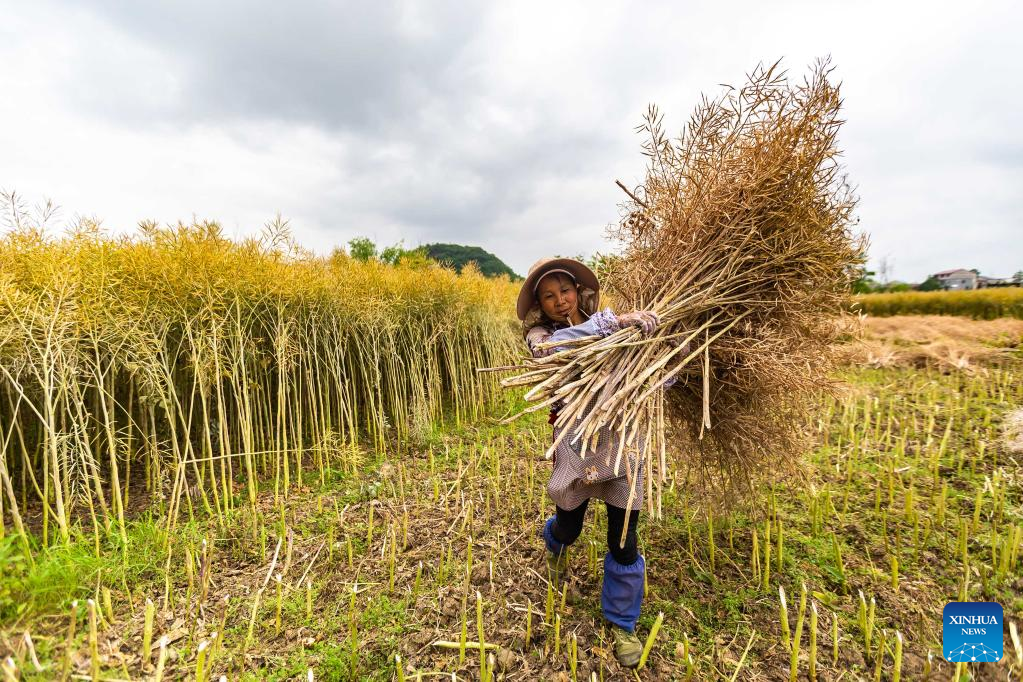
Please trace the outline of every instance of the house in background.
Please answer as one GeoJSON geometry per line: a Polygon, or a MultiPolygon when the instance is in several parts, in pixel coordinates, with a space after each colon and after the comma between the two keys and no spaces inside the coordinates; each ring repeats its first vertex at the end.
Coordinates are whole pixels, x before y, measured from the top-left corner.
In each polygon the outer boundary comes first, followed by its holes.
{"type": "Polygon", "coordinates": [[[981,275],[977,277],[977,288],[1001,287],[1012,286],[1016,283],[1013,277],[997,278],[999,277],[989,277],[981,275]]]}
{"type": "Polygon", "coordinates": [[[978,288],[978,275],[974,271],[965,269],[953,269],[935,273],[934,277],[937,279],[944,289],[949,290],[974,289],[978,288]]]}

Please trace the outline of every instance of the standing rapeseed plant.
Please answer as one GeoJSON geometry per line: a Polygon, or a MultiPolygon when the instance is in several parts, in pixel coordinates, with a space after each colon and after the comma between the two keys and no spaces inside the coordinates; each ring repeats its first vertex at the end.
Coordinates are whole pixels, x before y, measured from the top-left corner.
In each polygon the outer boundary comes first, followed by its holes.
{"type": "Polygon", "coordinates": [[[10,443],[0,461],[0,488],[11,486],[10,513],[27,550],[29,543],[20,522],[18,501],[34,495],[43,508],[43,544],[72,542],[77,521],[93,532],[98,553],[100,535],[112,531],[124,538],[129,478],[144,479],[147,492],[165,503],[169,528],[182,510],[222,514],[236,504],[236,484],[245,486],[244,504],[255,505],[257,483],[272,480],[276,496],[286,497],[310,466],[324,472],[340,464],[363,435],[384,451],[442,418],[450,406],[456,419],[477,418],[494,385],[488,377],[476,376],[473,367],[507,362],[514,352],[512,327],[504,318],[514,287],[506,280],[487,279],[470,267],[460,274],[420,259],[391,265],[372,260],[361,262],[339,254],[324,259],[296,247],[288,235],[286,223],[275,221],[261,239],[229,240],[215,222],[160,227],[147,222],[136,237],[111,237],[87,222],[63,238],[52,239],[22,218],[0,241],[0,422],[11,425],[10,443]]]}

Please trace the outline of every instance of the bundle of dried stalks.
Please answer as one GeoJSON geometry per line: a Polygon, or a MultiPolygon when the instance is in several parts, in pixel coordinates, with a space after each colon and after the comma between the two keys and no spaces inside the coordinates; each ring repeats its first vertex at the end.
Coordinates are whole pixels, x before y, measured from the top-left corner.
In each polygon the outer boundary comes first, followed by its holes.
{"type": "Polygon", "coordinates": [[[1016,455],[1023,454],[1023,408],[1019,408],[1007,413],[1003,421],[1003,437],[1006,448],[1011,454],[1016,455]]]}
{"type": "Polygon", "coordinates": [[[624,220],[612,232],[625,246],[603,274],[605,286],[622,305],[657,311],[662,323],[650,338],[632,326],[605,338],[586,340],[546,358],[524,360],[525,371],[504,380],[504,386],[533,385],[526,398],[540,402],[530,411],[563,399],[557,423],[586,442],[601,426],[612,425],[621,435],[619,451],[634,442],[644,448],[649,481],[658,486],[656,496],[647,495],[650,512],[659,511],[668,442],[690,464],[725,474],[725,480],[746,480],[755,467],[787,461],[802,450],[801,425],[812,396],[827,384],[836,329],[832,318],[845,308],[855,267],[862,260],[865,244],[851,233],[851,213],[856,202],[841,172],[836,141],[841,101],[827,62],[818,62],[802,84],[790,83],[776,65],[755,69],[742,89],[729,88],[718,100],[703,99],[678,139],[667,138],[658,109],[651,107],[640,130],[648,136],[643,149],[649,161],[644,184],[629,196],[624,220]],[[679,381],[669,389],[662,387],[671,376],[679,381]]]}

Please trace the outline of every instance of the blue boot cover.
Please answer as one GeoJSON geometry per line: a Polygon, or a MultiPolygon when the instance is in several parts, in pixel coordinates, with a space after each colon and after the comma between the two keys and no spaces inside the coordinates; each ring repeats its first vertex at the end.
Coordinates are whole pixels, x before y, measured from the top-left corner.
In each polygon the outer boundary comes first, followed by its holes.
{"type": "Polygon", "coordinates": [[[630,632],[634,632],[638,619],[643,596],[645,565],[644,557],[640,555],[635,563],[628,565],[619,564],[609,552],[604,559],[604,574],[601,601],[604,618],[610,622],[630,632]]]}
{"type": "Polygon", "coordinates": [[[551,517],[547,519],[542,532],[545,543],[548,550],[556,555],[560,555],[567,545],[555,539],[552,531],[552,527],[556,517],[551,517]]]}

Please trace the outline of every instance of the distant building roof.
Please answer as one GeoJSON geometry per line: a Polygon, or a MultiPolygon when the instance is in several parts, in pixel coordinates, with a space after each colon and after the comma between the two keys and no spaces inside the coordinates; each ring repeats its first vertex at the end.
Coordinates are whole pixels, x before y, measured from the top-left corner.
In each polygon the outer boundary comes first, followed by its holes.
{"type": "Polygon", "coordinates": [[[962,268],[955,269],[943,271],[934,274],[938,277],[947,276],[962,273],[976,274],[970,270],[962,268]]]}

